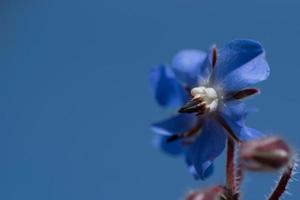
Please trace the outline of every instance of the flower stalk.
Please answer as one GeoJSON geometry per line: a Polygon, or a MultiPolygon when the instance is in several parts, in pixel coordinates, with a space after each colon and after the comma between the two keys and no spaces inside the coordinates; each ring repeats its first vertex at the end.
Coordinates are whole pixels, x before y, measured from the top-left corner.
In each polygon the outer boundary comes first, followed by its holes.
{"type": "Polygon", "coordinates": [[[227,187],[231,194],[235,194],[236,192],[236,177],[235,170],[236,172],[235,165],[235,145],[234,141],[230,138],[228,138],[227,143],[227,154],[226,171],[226,177],[227,187]]]}
{"type": "Polygon", "coordinates": [[[237,161],[238,162],[236,168],[236,191],[238,195],[239,198],[240,194],[240,190],[244,177],[244,171],[245,171],[244,167],[241,162],[239,157],[237,161]]]}
{"type": "Polygon", "coordinates": [[[279,200],[280,198],[286,191],[288,184],[292,177],[294,169],[295,169],[295,160],[292,160],[286,167],[283,172],[274,190],[271,194],[268,200],[279,200]]]}

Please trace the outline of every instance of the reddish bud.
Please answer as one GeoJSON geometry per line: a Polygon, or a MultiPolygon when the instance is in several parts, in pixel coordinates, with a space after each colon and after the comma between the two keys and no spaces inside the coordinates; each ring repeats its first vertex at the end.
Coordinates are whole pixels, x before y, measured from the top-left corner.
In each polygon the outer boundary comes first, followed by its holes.
{"type": "Polygon", "coordinates": [[[221,198],[224,194],[224,188],[220,186],[216,186],[209,189],[204,190],[196,191],[191,192],[186,198],[186,200],[217,200],[221,199],[221,198]]]}
{"type": "Polygon", "coordinates": [[[288,144],[281,139],[277,137],[268,137],[263,139],[246,142],[241,145],[241,161],[244,167],[249,170],[258,171],[268,171],[277,170],[285,166],[289,163],[292,158],[293,154],[288,144]]]}

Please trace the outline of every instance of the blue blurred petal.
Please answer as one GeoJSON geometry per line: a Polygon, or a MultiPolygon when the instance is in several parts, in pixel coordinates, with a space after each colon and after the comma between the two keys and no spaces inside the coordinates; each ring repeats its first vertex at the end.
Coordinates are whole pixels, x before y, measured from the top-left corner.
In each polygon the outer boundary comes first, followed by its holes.
{"type": "Polygon", "coordinates": [[[196,126],[198,118],[194,115],[188,114],[178,114],[178,115],[171,117],[167,119],[154,124],[152,124],[151,129],[156,133],[162,135],[169,136],[180,133],[183,133],[191,129],[196,126]]]}
{"type": "Polygon", "coordinates": [[[255,129],[247,127],[245,123],[245,119],[250,112],[252,112],[252,109],[247,109],[244,103],[238,102],[227,102],[224,106],[222,110],[221,114],[232,129],[241,141],[256,139],[262,137],[263,135],[262,133],[255,129]]]}
{"type": "Polygon", "coordinates": [[[241,128],[240,139],[243,141],[253,140],[258,139],[264,137],[264,134],[261,132],[253,128],[250,128],[246,126],[243,126],[242,130],[241,128]]]}
{"type": "Polygon", "coordinates": [[[221,111],[222,112],[229,118],[234,121],[237,121],[244,120],[248,114],[253,110],[251,108],[251,110],[246,107],[245,103],[244,103],[240,101],[232,101],[228,102],[225,102],[221,111]]]}
{"type": "Polygon", "coordinates": [[[200,135],[194,142],[187,150],[186,155],[186,159],[188,162],[190,169],[194,169],[194,176],[199,178],[203,180],[212,174],[212,163],[215,158],[221,154],[225,147],[225,142],[227,136],[223,129],[215,120],[207,119],[202,131],[200,135]]]}
{"type": "Polygon", "coordinates": [[[190,161],[186,160],[186,164],[187,162],[189,172],[191,173],[196,180],[201,179],[203,180],[208,177],[211,176],[214,170],[214,166],[212,162],[210,161],[206,161],[202,166],[204,167],[202,167],[204,172],[205,173],[201,175],[203,176],[199,176],[199,174],[196,169],[194,165],[193,164],[192,165],[190,161]]]}
{"type": "Polygon", "coordinates": [[[198,50],[183,50],[178,53],[174,58],[172,62],[172,66],[177,78],[188,86],[192,87],[198,84],[198,79],[200,78],[201,80],[202,76],[207,76],[206,71],[204,65],[203,65],[207,57],[206,53],[203,52],[198,50]]]}
{"type": "Polygon", "coordinates": [[[173,155],[178,155],[182,153],[183,151],[183,147],[182,140],[180,140],[169,142],[165,141],[167,140],[169,136],[180,133],[183,133],[191,129],[196,126],[198,120],[196,116],[188,114],[179,114],[177,115],[169,118],[160,122],[156,123],[151,126],[151,129],[157,134],[154,139],[154,145],[166,152],[173,155]]]}
{"type": "Polygon", "coordinates": [[[252,40],[235,40],[230,42],[222,48],[219,52],[219,56],[216,67],[216,82],[227,91],[235,91],[243,89],[264,80],[269,76],[270,70],[269,66],[265,58],[265,52],[261,44],[256,41],[252,40]]]}
{"type": "Polygon", "coordinates": [[[154,91],[155,97],[158,103],[162,106],[182,106],[187,100],[187,93],[180,83],[176,80],[175,75],[171,70],[170,68],[164,66],[160,66],[155,68],[150,72],[150,83],[154,91]]]}
{"type": "Polygon", "coordinates": [[[154,146],[155,146],[159,148],[163,151],[167,153],[175,156],[178,155],[182,154],[184,150],[183,148],[182,141],[180,140],[169,142],[167,142],[168,136],[158,135],[157,134],[154,138],[153,142],[154,146]]]}

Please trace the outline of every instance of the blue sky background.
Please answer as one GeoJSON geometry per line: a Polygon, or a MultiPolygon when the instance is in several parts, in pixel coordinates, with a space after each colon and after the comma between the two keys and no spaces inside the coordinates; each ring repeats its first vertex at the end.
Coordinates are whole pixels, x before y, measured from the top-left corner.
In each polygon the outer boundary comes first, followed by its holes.
{"type": "MultiPolygon", "coordinates": [[[[251,105],[259,107],[260,111],[249,118],[248,124],[267,132],[282,135],[298,149],[300,145],[299,134],[300,91],[299,87],[300,63],[299,55],[300,35],[300,2],[296,0],[279,1],[269,0],[242,1],[238,0],[221,1],[213,0],[56,0],[33,0],[29,1],[3,0],[0,4],[0,200],[103,200],[134,199],[151,200],[156,199],[179,200],[190,188],[224,182],[224,155],[217,159],[215,174],[205,182],[194,181],[182,160],[166,156],[151,146],[152,133],[147,126],[152,122],[167,117],[170,112],[159,108],[153,99],[148,84],[148,72],[153,65],[168,62],[176,52],[184,48],[196,48],[207,50],[210,45],[215,43],[219,46],[233,38],[251,38],[259,40],[265,46],[271,69],[271,75],[267,82],[261,83],[262,94],[249,101],[251,105]]],[[[263,199],[278,175],[248,174],[245,184],[245,199],[263,199]]],[[[299,182],[294,182],[289,190],[293,195],[285,198],[291,200],[299,199],[299,182]]]]}

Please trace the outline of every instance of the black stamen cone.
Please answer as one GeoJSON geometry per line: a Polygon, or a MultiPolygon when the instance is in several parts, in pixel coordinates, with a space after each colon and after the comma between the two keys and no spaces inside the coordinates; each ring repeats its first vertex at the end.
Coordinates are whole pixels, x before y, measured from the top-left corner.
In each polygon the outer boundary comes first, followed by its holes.
{"type": "Polygon", "coordinates": [[[177,111],[180,113],[194,113],[199,111],[199,107],[200,109],[202,105],[203,106],[201,103],[203,102],[202,99],[198,98],[194,99],[191,99],[193,100],[189,101],[177,111]]]}

